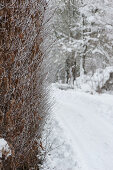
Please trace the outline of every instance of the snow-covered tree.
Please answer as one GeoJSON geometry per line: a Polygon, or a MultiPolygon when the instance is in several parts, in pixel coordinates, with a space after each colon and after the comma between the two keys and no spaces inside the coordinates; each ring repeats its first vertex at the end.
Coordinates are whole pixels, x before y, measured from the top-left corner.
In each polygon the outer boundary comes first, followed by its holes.
{"type": "Polygon", "coordinates": [[[112,41],[113,43],[112,33],[113,23],[112,19],[113,11],[113,6],[111,1],[98,1],[98,0],[94,2],[91,0],[90,1],[86,0],[77,1],[75,0],[59,0],[56,12],[54,16],[53,29],[53,35],[57,40],[51,51],[51,56],[56,57],[55,61],[60,67],[57,73],[63,75],[63,82],[68,82],[67,79],[74,79],[78,75],[82,75],[87,73],[90,71],[94,72],[97,68],[105,68],[105,67],[113,64],[113,59],[112,54],[113,50],[113,46],[112,41]],[[75,68],[76,76],[74,77],[72,76],[73,74],[72,68],[75,68]]]}
{"type": "Polygon", "coordinates": [[[61,78],[63,82],[67,82],[68,76],[70,74],[72,67],[74,68],[74,64],[77,63],[73,60],[77,60],[75,58],[75,45],[76,47],[75,41],[75,37],[78,37],[80,33],[76,32],[75,34],[75,26],[77,31],[79,16],[79,12],[77,8],[78,3],[77,2],[73,0],[74,1],[68,0],[70,1],[62,0],[64,1],[59,1],[57,9],[54,17],[53,28],[53,35],[54,35],[56,40],[55,44],[52,49],[50,55],[54,57],[55,56],[56,56],[56,60],[55,60],[58,65],[58,70],[57,74],[58,78],[59,76],[63,77],[61,78]],[[66,63],[68,62],[68,59],[70,64],[66,63]]]}
{"type": "MultiPolygon", "coordinates": [[[[87,1],[82,2],[82,5],[80,9],[82,16],[84,16],[84,26],[83,30],[84,34],[84,41],[87,47],[86,54],[86,70],[94,69],[101,67],[105,67],[111,64],[112,54],[112,37],[111,39],[112,32],[111,30],[110,32],[110,27],[112,31],[112,14],[113,13],[112,10],[109,11],[108,6],[111,4],[104,1],[94,1],[96,2],[89,1],[85,0],[87,1]],[[90,63],[89,61],[90,59],[90,63]],[[94,68],[91,68],[92,67],[94,68]]],[[[112,4],[111,9],[112,9],[113,6],[112,4]]]]}

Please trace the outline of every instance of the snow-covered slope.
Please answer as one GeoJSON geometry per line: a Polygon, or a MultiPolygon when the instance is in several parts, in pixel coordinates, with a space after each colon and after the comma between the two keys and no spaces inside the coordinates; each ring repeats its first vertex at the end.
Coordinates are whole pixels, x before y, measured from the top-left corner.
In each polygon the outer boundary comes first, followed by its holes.
{"type": "Polygon", "coordinates": [[[110,77],[110,73],[113,73],[113,67],[111,66],[112,67],[107,67],[104,69],[97,69],[95,73],[92,76],[92,73],[87,74],[77,78],[75,83],[75,87],[78,91],[80,89],[85,92],[96,93],[94,92],[98,91],[98,87],[99,88],[101,89],[109,79],[110,77]]]}
{"type": "Polygon", "coordinates": [[[48,169],[53,170],[109,170],[113,170],[113,96],[108,94],[103,94],[99,95],[97,94],[93,95],[86,93],[82,92],[78,92],[74,90],[61,90],[55,87],[53,89],[52,95],[55,97],[56,103],[54,106],[52,115],[54,119],[54,127],[53,132],[51,137],[54,139],[54,145],[62,145],[55,149],[48,155],[46,167],[46,170],[48,164],[48,169]],[[63,145],[60,144],[64,141],[63,145]]]}

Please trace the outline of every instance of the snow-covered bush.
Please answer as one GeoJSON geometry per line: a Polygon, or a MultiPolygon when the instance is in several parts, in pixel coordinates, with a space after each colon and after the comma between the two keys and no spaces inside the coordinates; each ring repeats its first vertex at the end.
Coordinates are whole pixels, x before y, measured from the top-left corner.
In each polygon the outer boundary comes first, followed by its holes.
{"type": "Polygon", "coordinates": [[[82,91],[90,92],[92,93],[96,92],[101,93],[106,83],[107,82],[109,81],[111,73],[113,73],[113,67],[107,67],[104,69],[97,69],[95,73],[92,75],[91,71],[89,74],[85,75],[82,76],[77,78],[75,82],[75,88],[82,89],[82,91]]]}

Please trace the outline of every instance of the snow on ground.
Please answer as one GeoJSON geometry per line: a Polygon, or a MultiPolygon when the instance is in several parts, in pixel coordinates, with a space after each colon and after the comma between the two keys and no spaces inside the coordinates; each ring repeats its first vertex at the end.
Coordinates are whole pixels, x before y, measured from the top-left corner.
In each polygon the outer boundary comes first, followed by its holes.
{"type": "Polygon", "coordinates": [[[53,140],[53,150],[48,153],[47,159],[45,163],[45,167],[43,167],[43,170],[74,170],[113,170],[113,95],[105,94],[98,95],[98,94],[93,95],[86,93],[74,90],[75,89],[63,90],[59,89],[54,85],[52,88],[52,96],[54,96],[56,102],[52,110],[53,123],[52,130],[50,137],[51,141],[53,140]]]}

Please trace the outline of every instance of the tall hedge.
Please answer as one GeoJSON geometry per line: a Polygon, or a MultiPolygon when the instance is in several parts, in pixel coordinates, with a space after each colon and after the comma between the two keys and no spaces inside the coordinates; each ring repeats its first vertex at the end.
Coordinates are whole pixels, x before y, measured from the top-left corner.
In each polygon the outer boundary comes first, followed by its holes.
{"type": "Polygon", "coordinates": [[[43,69],[42,65],[44,56],[43,52],[40,49],[40,45],[43,40],[40,33],[42,29],[43,25],[43,20],[45,9],[46,4],[44,0],[0,0],[0,137],[4,138],[8,143],[11,149],[11,155],[6,159],[4,154],[2,160],[2,169],[8,170],[25,169],[29,169],[31,168],[38,169],[38,164],[41,160],[35,155],[39,155],[40,149],[43,149],[41,141],[41,136],[43,125],[44,119],[46,115],[46,93],[44,84],[45,76],[43,73],[43,69]]]}

